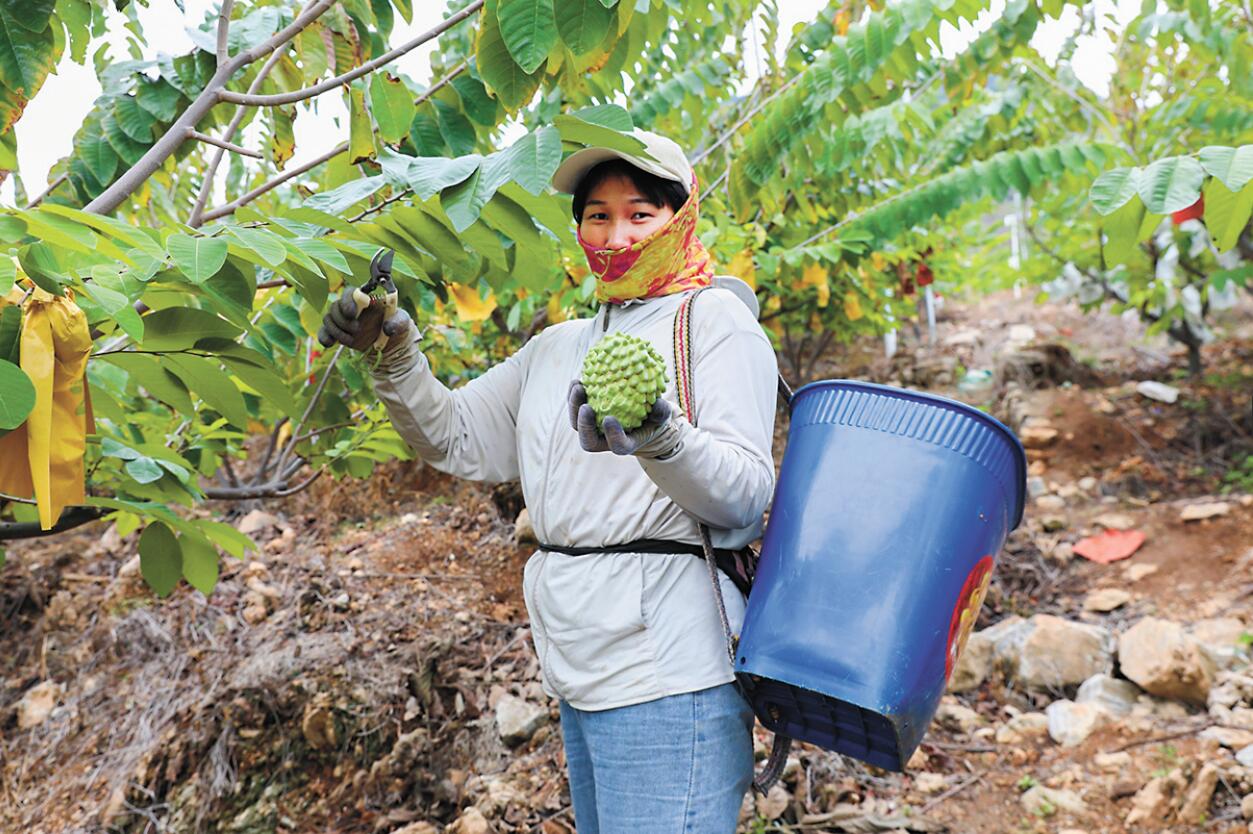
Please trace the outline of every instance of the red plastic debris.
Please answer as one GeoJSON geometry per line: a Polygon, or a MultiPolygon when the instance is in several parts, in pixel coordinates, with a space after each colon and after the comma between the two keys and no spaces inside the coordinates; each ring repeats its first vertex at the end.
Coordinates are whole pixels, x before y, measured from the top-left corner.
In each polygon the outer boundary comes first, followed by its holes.
{"type": "Polygon", "coordinates": [[[1130,557],[1142,546],[1146,539],[1145,533],[1137,530],[1107,530],[1099,535],[1085,538],[1076,543],[1073,549],[1075,554],[1101,564],[1107,564],[1130,557]]]}

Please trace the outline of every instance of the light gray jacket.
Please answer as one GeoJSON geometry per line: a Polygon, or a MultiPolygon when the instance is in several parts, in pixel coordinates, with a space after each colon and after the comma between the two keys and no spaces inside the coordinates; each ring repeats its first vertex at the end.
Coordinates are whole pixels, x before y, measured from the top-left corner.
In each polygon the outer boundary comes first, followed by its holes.
{"type": "MultiPolygon", "coordinates": [[[[595,317],[550,325],[505,361],[451,392],[433,376],[415,341],[386,351],[374,372],[375,391],[389,411],[394,427],[422,459],[440,470],[469,479],[497,482],[519,478],[538,540],[559,546],[599,546],[649,538],[699,543],[695,517],[710,525],[716,547],[738,548],[758,538],[775,479],[771,448],[775,409],[777,366],[774,350],[753,315],[731,290],[716,288],[704,292],[694,306],[692,326],[693,382],[698,428],[680,418],[681,447],[665,461],[584,452],[567,418],[567,388],[580,374],[583,356],[606,331],[621,331],[649,339],[667,362],[667,399],[675,403],[672,334],[674,316],[684,293],[602,307],[595,317]]],[[[705,567],[694,555],[615,553],[570,556],[538,550],[526,564],[523,587],[546,692],[584,710],[608,709],[714,686],[734,679],[705,567]]],[[[721,577],[733,629],[741,624],[745,602],[726,577],[721,577]]]]}

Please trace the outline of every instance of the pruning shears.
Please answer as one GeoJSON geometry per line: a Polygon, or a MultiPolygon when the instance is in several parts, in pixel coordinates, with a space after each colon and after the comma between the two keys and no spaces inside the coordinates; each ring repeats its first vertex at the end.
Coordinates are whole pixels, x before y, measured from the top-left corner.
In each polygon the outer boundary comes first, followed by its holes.
{"type": "MultiPolygon", "coordinates": [[[[356,306],[357,317],[363,332],[377,331],[379,336],[372,347],[380,350],[387,342],[389,337],[382,331],[381,324],[397,312],[398,298],[397,288],[391,276],[391,268],[395,251],[384,247],[377,250],[370,263],[370,278],[365,284],[354,289],[351,297],[356,306]]],[[[328,347],[336,341],[323,330],[318,337],[322,345],[328,347]]]]}

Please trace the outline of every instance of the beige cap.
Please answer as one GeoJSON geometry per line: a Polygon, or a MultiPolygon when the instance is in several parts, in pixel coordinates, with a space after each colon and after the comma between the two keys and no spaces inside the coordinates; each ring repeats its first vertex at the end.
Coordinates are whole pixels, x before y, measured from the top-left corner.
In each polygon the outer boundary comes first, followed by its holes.
{"type": "Polygon", "coordinates": [[[674,180],[689,188],[692,180],[692,168],[681,148],[673,140],[635,127],[630,134],[644,144],[643,154],[634,155],[620,150],[604,147],[589,147],[576,152],[562,162],[552,177],[552,188],[564,193],[573,194],[579,182],[589,170],[602,162],[613,159],[622,159],[645,171],[665,179],[674,180]]]}

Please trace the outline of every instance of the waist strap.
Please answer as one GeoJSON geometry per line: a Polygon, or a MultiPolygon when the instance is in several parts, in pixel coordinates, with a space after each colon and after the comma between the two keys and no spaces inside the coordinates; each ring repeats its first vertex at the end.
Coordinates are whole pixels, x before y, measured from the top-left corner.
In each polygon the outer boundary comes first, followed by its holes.
{"type": "MultiPolygon", "coordinates": [[[[638,539],[630,542],[589,547],[571,547],[540,543],[538,549],[573,556],[579,556],[603,553],[635,553],[688,554],[704,559],[704,550],[700,544],[654,539],[638,539]]],[[[745,551],[738,551],[722,548],[713,548],[716,563],[744,595],[748,596],[751,580],[751,572],[746,570],[745,551]]]]}
{"type": "Polygon", "coordinates": [[[672,554],[685,553],[703,557],[703,550],[700,544],[654,539],[640,539],[625,543],[586,547],[571,547],[540,543],[538,549],[574,556],[588,555],[600,553],[655,553],[672,554]]]}

